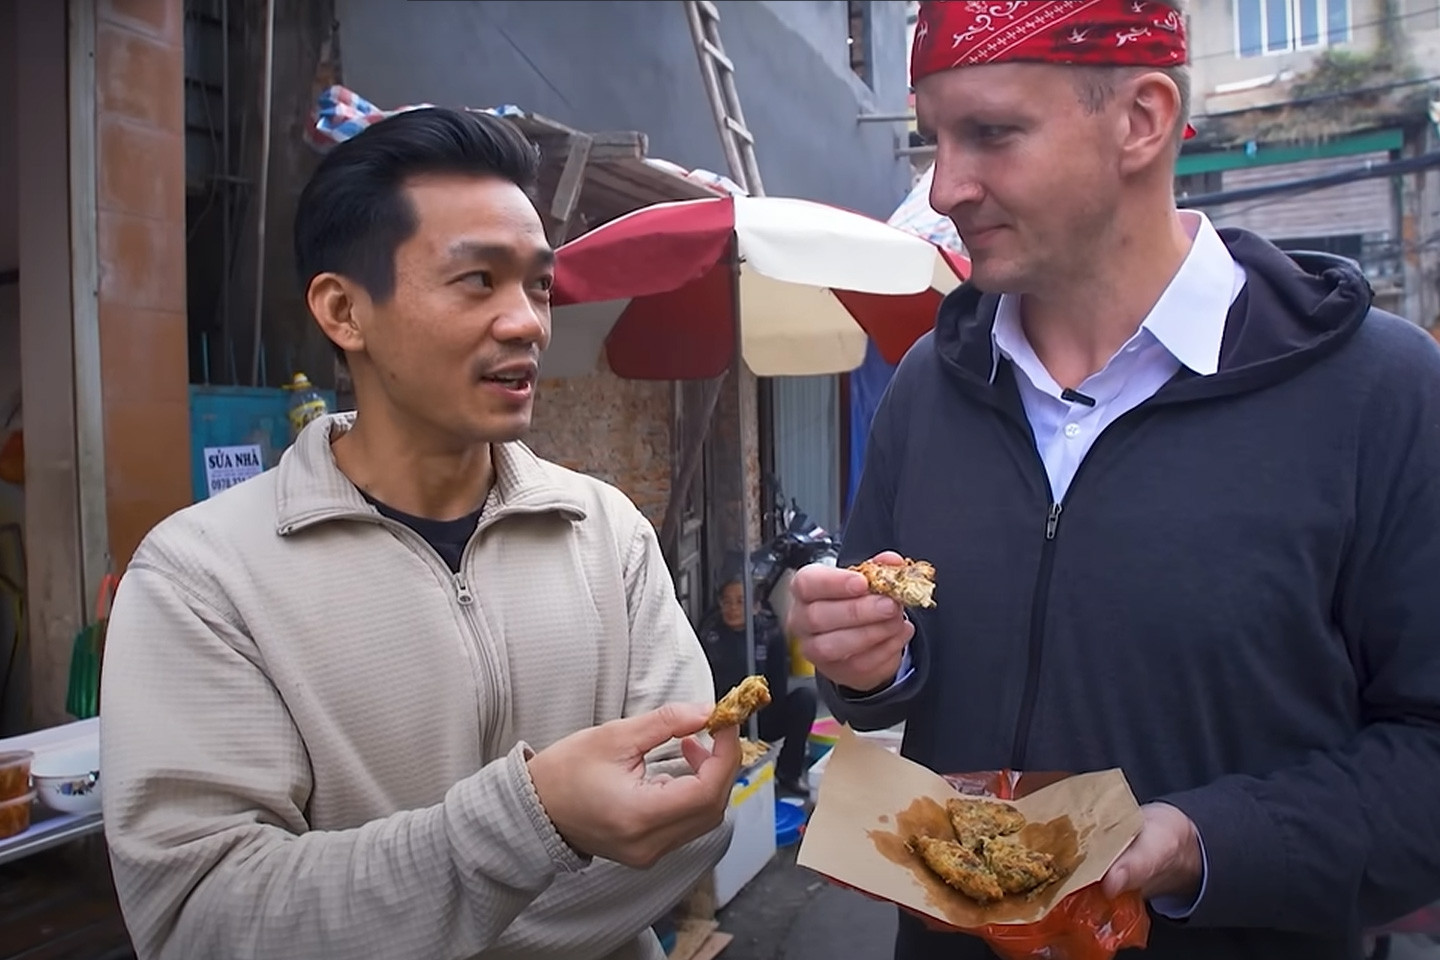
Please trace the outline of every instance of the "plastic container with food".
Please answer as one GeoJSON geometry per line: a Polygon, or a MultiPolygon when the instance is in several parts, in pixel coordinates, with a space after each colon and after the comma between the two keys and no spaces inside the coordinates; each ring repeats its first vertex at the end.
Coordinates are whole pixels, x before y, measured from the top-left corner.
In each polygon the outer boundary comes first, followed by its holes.
{"type": "Polygon", "coordinates": [[[35,796],[34,792],[30,791],[23,795],[0,803],[0,840],[15,836],[28,830],[30,825],[32,806],[35,796]]]}
{"type": "Polygon", "coordinates": [[[22,797],[30,791],[30,781],[31,769],[34,755],[31,751],[14,751],[0,752],[0,803],[22,797]]]}

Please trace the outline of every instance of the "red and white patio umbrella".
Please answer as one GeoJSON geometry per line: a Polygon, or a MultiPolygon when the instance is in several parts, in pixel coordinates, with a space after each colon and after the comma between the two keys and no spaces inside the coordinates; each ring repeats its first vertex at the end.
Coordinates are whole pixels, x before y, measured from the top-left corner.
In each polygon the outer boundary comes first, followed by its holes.
{"type": "Polygon", "coordinates": [[[553,339],[542,365],[542,377],[572,376],[592,372],[603,349],[612,372],[626,379],[708,379],[725,373],[734,357],[737,327],[742,359],[759,376],[813,375],[846,372],[862,364],[868,339],[893,363],[932,325],[940,300],[969,274],[966,258],[881,221],[829,205],[795,198],[732,196],[654,204],[613,220],[559,248],[553,297],[553,339]]]}

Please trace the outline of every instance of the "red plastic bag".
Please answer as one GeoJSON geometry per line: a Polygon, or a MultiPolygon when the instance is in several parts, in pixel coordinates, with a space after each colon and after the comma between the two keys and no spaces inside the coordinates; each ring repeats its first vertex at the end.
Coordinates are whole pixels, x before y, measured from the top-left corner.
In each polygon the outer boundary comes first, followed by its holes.
{"type": "Polygon", "coordinates": [[[1097,885],[1090,885],[1068,896],[1037,923],[1022,925],[992,925],[969,932],[982,938],[998,956],[1007,960],[1111,960],[1120,949],[1145,947],[1151,922],[1139,893],[1130,892],[1113,901],[1106,898],[1097,885]]]}
{"type": "MultiPolygon", "coordinates": [[[[1002,960],[1111,960],[1120,949],[1145,947],[1151,925],[1145,904],[1137,892],[1128,892],[1111,901],[1096,883],[1076,891],[1057,904],[1040,920],[1030,924],[993,924],[963,931],[925,919],[928,926],[938,930],[959,932],[980,937],[1002,960]]],[[[1034,773],[1016,774],[1010,771],[996,771],[945,777],[960,793],[1009,800],[1024,796],[1069,776],[1064,773],[1034,773]]]]}
{"type": "Polygon", "coordinates": [[[1440,903],[1436,903],[1399,919],[1376,930],[1371,932],[1376,935],[1393,934],[1418,934],[1432,936],[1440,936],[1440,903]]]}

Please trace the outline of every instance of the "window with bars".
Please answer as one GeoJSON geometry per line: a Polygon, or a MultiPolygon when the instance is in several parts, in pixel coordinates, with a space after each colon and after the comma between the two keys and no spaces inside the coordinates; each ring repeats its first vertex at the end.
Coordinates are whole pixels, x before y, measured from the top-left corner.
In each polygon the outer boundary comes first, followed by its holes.
{"type": "Polygon", "coordinates": [[[1351,20],[1350,0],[1234,0],[1234,15],[1236,30],[1236,52],[1239,57],[1254,57],[1346,43],[1350,40],[1351,20]]]}

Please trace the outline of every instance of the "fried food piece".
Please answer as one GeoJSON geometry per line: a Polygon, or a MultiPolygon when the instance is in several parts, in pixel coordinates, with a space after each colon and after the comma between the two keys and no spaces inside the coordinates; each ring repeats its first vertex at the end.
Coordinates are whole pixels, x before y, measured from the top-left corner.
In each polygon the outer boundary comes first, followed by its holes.
{"type": "Polygon", "coordinates": [[[982,905],[1003,899],[1005,892],[982,857],[972,850],[953,841],[917,836],[906,842],[911,851],[918,854],[927,867],[948,885],[982,905]]]}
{"type": "Polygon", "coordinates": [[[740,743],[742,767],[749,767],[757,762],[770,750],[770,745],[763,741],[752,741],[741,737],[740,743]]]}
{"type": "Polygon", "coordinates": [[[712,734],[724,728],[742,724],[757,710],[772,702],[767,680],[761,675],[752,675],[745,678],[725,695],[716,705],[707,723],[706,730],[712,734]]]}
{"type": "Polygon", "coordinates": [[[935,588],[934,576],[936,572],[933,565],[925,561],[912,560],[907,558],[902,565],[890,565],[869,561],[847,568],[865,576],[871,592],[892,598],[905,607],[931,608],[936,606],[933,596],[935,588]]]}
{"type": "Polygon", "coordinates": [[[1004,891],[1009,894],[1026,894],[1044,887],[1060,877],[1052,855],[1028,847],[1016,835],[991,837],[982,843],[984,861],[1004,891]]]}
{"type": "Polygon", "coordinates": [[[989,838],[1017,833],[1027,824],[1024,815],[1016,808],[1006,802],[980,798],[952,798],[947,801],[946,809],[959,842],[972,849],[978,849],[981,842],[989,838]]]}

